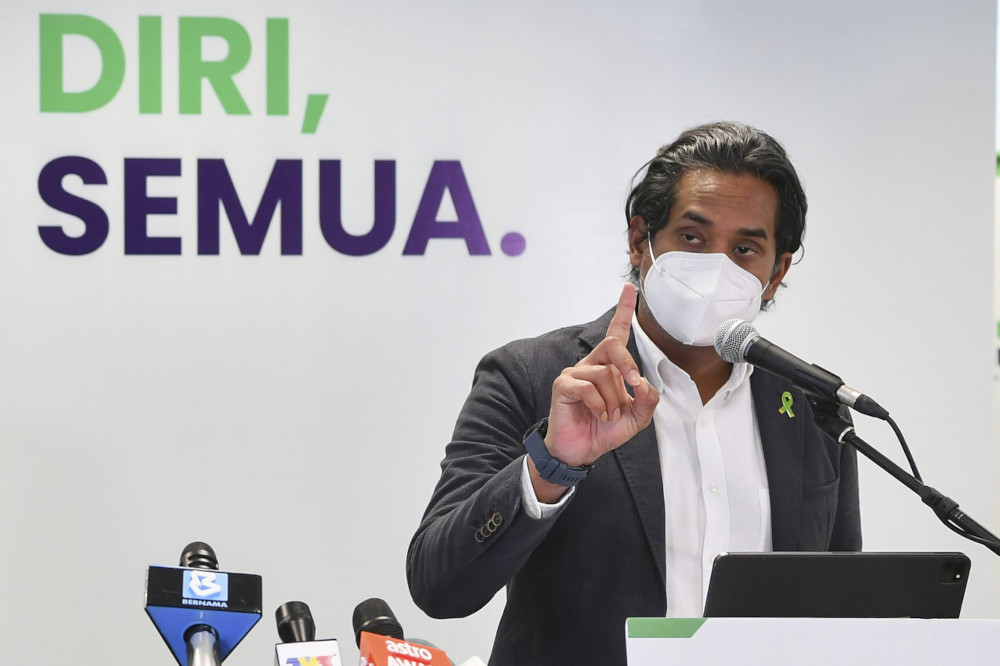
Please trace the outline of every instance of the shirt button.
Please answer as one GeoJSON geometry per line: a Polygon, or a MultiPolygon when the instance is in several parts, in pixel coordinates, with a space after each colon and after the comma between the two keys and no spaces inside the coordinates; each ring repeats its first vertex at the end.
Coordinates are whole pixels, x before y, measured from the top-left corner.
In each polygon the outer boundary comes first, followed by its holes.
{"type": "Polygon", "coordinates": [[[712,483],[709,485],[709,489],[712,494],[717,496],[721,493],[719,487],[716,483],[712,483]]]}

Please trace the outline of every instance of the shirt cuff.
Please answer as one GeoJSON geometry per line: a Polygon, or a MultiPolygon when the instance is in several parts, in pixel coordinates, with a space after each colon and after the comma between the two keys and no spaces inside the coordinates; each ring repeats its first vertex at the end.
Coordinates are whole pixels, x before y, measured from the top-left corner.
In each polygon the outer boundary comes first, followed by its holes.
{"type": "Polygon", "coordinates": [[[555,504],[548,504],[539,502],[532,486],[527,457],[525,454],[522,461],[521,483],[523,506],[529,517],[537,520],[544,519],[557,513],[573,494],[576,487],[570,487],[555,504]]]}

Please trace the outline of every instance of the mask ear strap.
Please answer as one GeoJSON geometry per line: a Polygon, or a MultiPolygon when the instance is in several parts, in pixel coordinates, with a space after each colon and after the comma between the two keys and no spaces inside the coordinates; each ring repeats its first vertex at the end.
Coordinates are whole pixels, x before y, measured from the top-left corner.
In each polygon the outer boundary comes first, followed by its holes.
{"type": "MultiPolygon", "coordinates": [[[[644,302],[646,299],[644,289],[645,279],[640,278],[638,281],[638,293],[644,302]]],[[[653,255],[653,251],[651,243],[651,234],[647,232],[647,245],[649,249],[651,263],[655,263],[655,256],[653,255]]]]}
{"type": "MultiPolygon", "coordinates": [[[[765,284],[763,289],[761,292],[761,298],[763,299],[764,292],[771,286],[771,282],[777,274],[780,266],[776,264],[773,270],[771,275],[765,284]]],[[[775,285],[775,289],[778,287],[775,285]]]]}

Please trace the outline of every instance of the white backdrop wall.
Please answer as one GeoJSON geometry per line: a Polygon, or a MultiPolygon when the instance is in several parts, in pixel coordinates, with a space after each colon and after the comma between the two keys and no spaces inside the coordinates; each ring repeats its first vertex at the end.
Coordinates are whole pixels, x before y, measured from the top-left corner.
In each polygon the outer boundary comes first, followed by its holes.
{"type": "MultiPolygon", "coordinates": [[[[509,340],[592,318],[614,303],[626,265],[623,202],[631,174],[659,147],[691,124],[733,118],[765,128],[786,145],[811,197],[805,255],[759,327],[767,337],[839,373],[888,407],[907,434],[926,480],[959,500],[979,521],[1000,530],[992,407],[995,2],[872,2],[428,2],[47,1],[8,4],[0,25],[2,134],[0,232],[0,527],[4,542],[0,582],[0,641],[11,664],[44,655],[54,661],[169,664],[173,660],[142,610],[143,574],[148,564],[174,565],[184,544],[199,538],[215,546],[223,569],[263,575],[265,617],[228,661],[234,666],[267,663],[277,638],[271,613],[281,602],[299,598],[312,606],[320,635],[342,638],[346,664],[356,661],[349,618],[358,601],[380,595],[393,606],[409,634],[431,638],[458,659],[488,654],[503,596],[472,618],[433,622],[408,600],[404,554],[437,476],[437,465],[479,356],[509,340]],[[114,98],[86,113],[41,110],[40,17],[42,13],[87,15],[109,26],[125,53],[124,79],[114,98]],[[257,256],[243,255],[223,214],[218,255],[198,254],[199,160],[223,159],[245,212],[252,219],[277,159],[302,161],[302,253],[281,254],[279,208],[257,256]],[[200,113],[180,113],[180,18],[225,18],[251,41],[250,61],[232,80],[251,113],[232,116],[206,82],[200,113]],[[319,226],[319,169],[324,160],[341,160],[344,227],[358,236],[372,227],[375,161],[395,161],[395,230],[382,250],[351,257],[327,245],[319,226]],[[82,257],[62,254],[44,244],[38,228],[53,225],[79,236],[85,223],[46,204],[38,188],[45,165],[71,155],[99,164],[106,185],[66,176],[62,188],[101,207],[109,222],[106,241],[82,257]],[[169,200],[146,219],[148,237],[180,239],[179,255],[125,254],[125,179],[136,175],[136,158],[159,159],[172,174],[146,178],[146,196],[169,200]],[[463,239],[430,238],[423,253],[404,255],[404,247],[435,162],[459,162],[465,181],[431,191],[422,220],[482,229],[490,254],[472,255],[463,239]],[[266,114],[268,18],[288,19],[288,114],[266,114]],[[310,94],[330,95],[313,134],[301,131],[310,94]],[[162,46],[140,41],[139,16],[160,17],[162,46]],[[160,112],[140,113],[140,86],[162,91],[160,112]],[[162,55],[161,86],[139,64],[139,52],[162,55]],[[505,251],[501,240],[512,231],[525,239],[524,252],[505,251]]],[[[945,530],[914,496],[862,461],[863,520],[867,550],[966,550],[974,559],[965,616],[1000,617],[997,557],[945,530]]],[[[68,35],[62,84],[66,91],[86,91],[100,79],[103,61],[93,39],[68,35]]],[[[900,459],[888,428],[862,419],[860,435],[900,459]]],[[[221,37],[206,37],[204,59],[224,60],[231,49],[221,37]]]]}

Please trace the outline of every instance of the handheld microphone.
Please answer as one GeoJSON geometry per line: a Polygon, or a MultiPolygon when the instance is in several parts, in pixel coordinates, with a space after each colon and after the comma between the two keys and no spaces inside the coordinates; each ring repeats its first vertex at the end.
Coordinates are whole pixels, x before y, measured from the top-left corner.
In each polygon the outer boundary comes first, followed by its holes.
{"type": "Polygon", "coordinates": [[[839,377],[816,365],[809,364],[760,336],[752,325],[739,319],[730,319],[717,329],[714,346],[717,352],[725,361],[732,363],[744,361],[792,382],[798,388],[817,397],[828,399],[848,406],[863,414],[885,420],[889,416],[888,412],[872,399],[850,387],[839,377]]]}
{"type": "Polygon", "coordinates": [[[386,602],[379,598],[370,598],[358,604],[354,610],[352,618],[352,623],[356,640],[356,644],[360,646],[361,632],[368,632],[373,634],[392,637],[400,640],[404,639],[404,632],[400,624],[386,602]]]}
{"type": "Polygon", "coordinates": [[[275,645],[275,666],[342,666],[337,639],[315,640],[315,625],[308,605],[300,601],[289,601],[277,608],[275,612],[278,634],[283,642],[275,645]]]}
{"type": "Polygon", "coordinates": [[[214,550],[205,542],[192,542],[181,552],[180,567],[149,566],[147,573],[145,601],[145,610],[180,666],[218,666],[255,625],[261,616],[261,577],[254,574],[218,572],[218,563],[214,550]]]}
{"type": "Polygon", "coordinates": [[[454,666],[444,651],[426,642],[415,639],[404,640],[402,627],[384,600],[376,598],[372,598],[360,603],[355,609],[352,620],[356,639],[360,652],[360,666],[454,666]]]}

